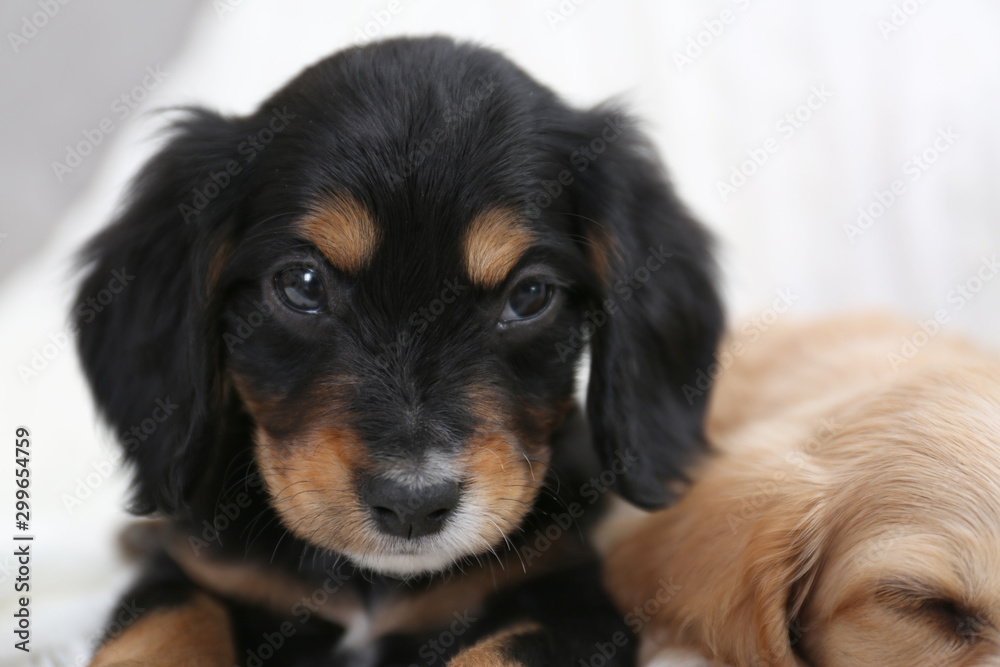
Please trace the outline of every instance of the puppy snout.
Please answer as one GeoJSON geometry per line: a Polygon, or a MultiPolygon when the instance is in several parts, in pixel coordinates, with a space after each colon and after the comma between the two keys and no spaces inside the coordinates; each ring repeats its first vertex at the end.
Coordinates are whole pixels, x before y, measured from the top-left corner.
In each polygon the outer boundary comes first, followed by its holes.
{"type": "Polygon", "coordinates": [[[460,486],[458,482],[441,482],[419,487],[410,486],[385,477],[375,477],[362,486],[362,500],[367,503],[380,530],[386,533],[405,538],[414,538],[435,533],[441,529],[458,503],[460,496],[460,486]]]}

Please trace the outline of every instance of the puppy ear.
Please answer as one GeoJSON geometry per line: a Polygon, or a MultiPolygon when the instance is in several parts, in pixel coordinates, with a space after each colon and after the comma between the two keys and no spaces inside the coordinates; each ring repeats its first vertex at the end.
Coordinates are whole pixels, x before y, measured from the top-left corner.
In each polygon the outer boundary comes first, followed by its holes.
{"type": "Polygon", "coordinates": [[[131,194],[117,220],[89,243],[81,255],[86,267],[73,315],[78,332],[77,345],[83,368],[103,417],[116,429],[128,459],[136,465],[138,476],[133,507],[135,512],[174,511],[181,507],[210,451],[213,428],[218,422],[220,396],[217,349],[210,341],[215,340],[211,287],[223,263],[231,216],[242,189],[245,165],[235,160],[242,132],[233,123],[206,111],[192,111],[174,125],[167,145],[145,166],[133,184],[131,194]]]}
{"type": "Polygon", "coordinates": [[[810,518],[808,512],[803,517],[804,507],[795,504],[796,498],[790,496],[783,505],[773,504],[762,519],[756,522],[739,572],[741,579],[738,583],[744,590],[733,610],[727,632],[732,629],[731,640],[735,649],[734,658],[741,655],[777,666],[797,667],[801,664],[793,648],[805,630],[799,624],[799,614],[817,574],[822,532],[821,526],[810,518]]]}
{"type": "Polygon", "coordinates": [[[651,147],[622,114],[614,112],[587,114],[586,127],[571,159],[577,177],[574,193],[575,212],[583,223],[601,294],[595,306],[605,316],[594,323],[590,343],[592,362],[587,405],[594,441],[604,466],[626,471],[616,478],[616,491],[632,502],[647,509],[662,506],[669,500],[663,482],[681,476],[693,456],[704,448],[703,421],[707,399],[704,382],[699,383],[699,372],[707,375],[723,326],[723,313],[715,286],[715,270],[709,233],[689,216],[673,193],[651,147]]]}
{"type": "Polygon", "coordinates": [[[822,520],[822,495],[806,481],[793,478],[779,484],[773,480],[773,470],[749,465],[744,461],[725,459],[707,464],[709,472],[675,506],[644,517],[629,526],[628,536],[616,545],[605,560],[604,578],[611,594],[634,629],[655,643],[665,639],[669,646],[695,646],[717,661],[735,665],[771,665],[775,667],[801,667],[794,646],[804,631],[797,618],[814,581],[828,523],[822,520]]]}

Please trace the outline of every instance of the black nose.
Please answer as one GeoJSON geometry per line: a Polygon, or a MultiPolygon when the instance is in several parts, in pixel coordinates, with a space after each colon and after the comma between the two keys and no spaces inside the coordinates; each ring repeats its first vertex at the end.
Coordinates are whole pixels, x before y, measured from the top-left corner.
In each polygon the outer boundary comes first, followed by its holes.
{"type": "Polygon", "coordinates": [[[401,484],[383,477],[370,479],[364,486],[361,494],[370,507],[377,523],[384,532],[401,537],[414,538],[434,533],[440,529],[459,500],[460,488],[457,482],[442,483],[416,488],[401,484]]]}

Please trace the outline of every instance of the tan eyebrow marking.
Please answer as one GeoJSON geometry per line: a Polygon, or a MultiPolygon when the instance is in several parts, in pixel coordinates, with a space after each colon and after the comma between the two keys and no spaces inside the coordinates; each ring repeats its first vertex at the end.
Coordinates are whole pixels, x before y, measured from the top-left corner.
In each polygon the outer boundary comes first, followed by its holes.
{"type": "Polygon", "coordinates": [[[465,236],[463,250],[466,271],[473,282],[484,288],[491,288],[500,284],[514,267],[531,244],[535,239],[535,234],[520,215],[509,209],[496,208],[488,210],[477,215],[471,222],[465,236]]]}
{"type": "Polygon", "coordinates": [[[609,288],[611,284],[613,264],[615,260],[621,260],[621,254],[614,238],[608,230],[602,226],[589,227],[585,232],[588,258],[602,286],[609,288]]]}
{"type": "Polygon", "coordinates": [[[356,272],[370,260],[378,246],[380,233],[372,217],[364,205],[348,195],[340,194],[327,197],[313,204],[307,214],[297,224],[298,231],[308,240],[314,244],[334,266],[346,272],[356,272]]]}
{"type": "Polygon", "coordinates": [[[210,296],[217,286],[232,250],[233,244],[227,239],[220,241],[210,256],[206,272],[206,294],[210,296]]]}

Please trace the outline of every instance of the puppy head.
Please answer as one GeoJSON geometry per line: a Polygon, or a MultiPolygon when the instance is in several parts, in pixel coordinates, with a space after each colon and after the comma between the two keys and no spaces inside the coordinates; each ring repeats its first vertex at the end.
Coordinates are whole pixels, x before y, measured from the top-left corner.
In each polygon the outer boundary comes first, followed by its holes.
{"type": "Polygon", "coordinates": [[[1000,659],[1000,388],[996,366],[955,368],[926,374],[881,396],[839,433],[830,454],[837,493],[831,494],[826,519],[829,526],[822,565],[802,612],[802,654],[814,665],[878,664],[891,667],[916,664],[953,665],[992,664],[1000,659]]]}
{"type": "MultiPolygon", "coordinates": [[[[653,516],[612,554],[607,567],[610,589],[617,592],[621,607],[638,619],[656,618],[646,636],[655,642],[697,646],[729,664],[814,665],[818,667],[993,664],[1000,656],[1000,395],[997,368],[962,367],[927,373],[875,395],[836,420],[839,426],[792,440],[809,443],[806,452],[773,447],[712,462],[678,506],[653,516]],[[670,595],[650,596],[655,581],[670,584],[670,595]]],[[[748,432],[750,442],[788,441],[788,433],[748,432]]]]}
{"type": "Polygon", "coordinates": [[[686,401],[683,390],[710,361],[721,323],[706,235],[677,204],[643,143],[619,113],[572,111],[497,54],[441,39],[391,41],[339,53],[307,70],[250,116],[233,120],[198,111],[177,125],[174,137],[145,169],[120,220],[90,246],[91,269],[80,296],[96,291],[112,269],[127,268],[135,280],[79,331],[82,360],[104,414],[118,427],[139,470],[139,509],[180,513],[198,498],[216,498],[228,462],[216,460],[237,423],[250,422],[255,460],[281,520],[297,537],[379,571],[404,575],[433,570],[496,545],[518,527],[546,478],[550,437],[572,406],[575,367],[588,340],[593,358],[589,413],[599,454],[609,465],[620,452],[638,460],[616,479],[620,491],[645,506],[663,502],[662,481],[679,474],[690,453],[700,449],[703,400],[686,401]],[[128,429],[148,418],[159,399],[176,406],[153,430],[130,438],[128,429]]]}

